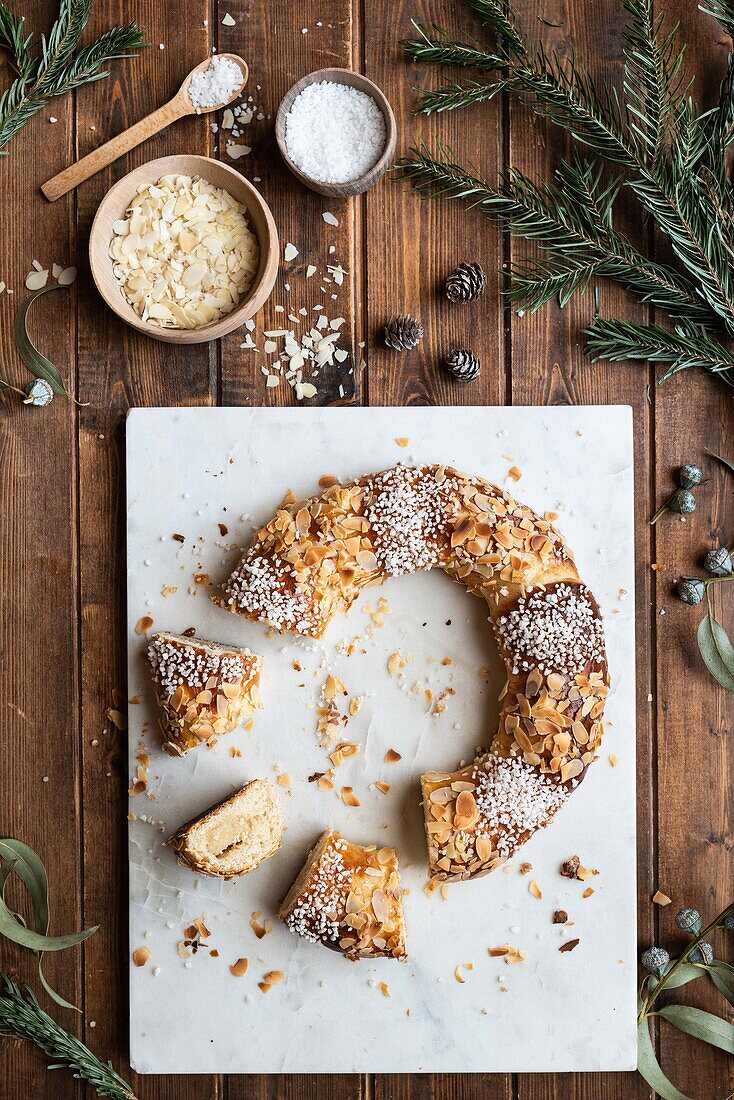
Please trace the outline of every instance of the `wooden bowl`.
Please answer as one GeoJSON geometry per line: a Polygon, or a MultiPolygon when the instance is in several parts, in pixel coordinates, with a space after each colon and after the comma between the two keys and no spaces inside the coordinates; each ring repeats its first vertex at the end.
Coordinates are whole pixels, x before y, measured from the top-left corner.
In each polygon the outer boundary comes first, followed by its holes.
{"type": "Polygon", "coordinates": [[[271,294],[277,275],[279,260],[279,243],[277,229],[270,209],[257,190],[236,170],[218,161],[199,155],[174,155],[150,161],[132,171],[111,187],[99,205],[91,228],[89,246],[90,267],[97,289],[110,309],[137,331],[160,341],[182,344],[193,344],[216,340],[240,327],[259,310],[271,294]],[[160,177],[172,173],[202,177],[213,185],[227,191],[246,207],[251,227],[258,239],[260,251],[258,271],[249,292],[230,313],[211,323],[195,329],[167,328],[143,320],[128,301],[113,272],[113,261],[108,252],[113,235],[113,223],[124,216],[125,211],[141,185],[154,184],[160,177]]]}
{"type": "Polygon", "coordinates": [[[329,68],[310,73],[292,86],[281,102],[277,113],[275,130],[277,142],[283,159],[292,174],[307,187],[317,193],[334,197],[349,197],[367,191],[378,181],[388,168],[395,152],[397,140],[397,128],[394,114],[386,97],[379,87],[365,76],[347,69],[329,68]],[[305,174],[297,167],[288,154],[286,143],[286,118],[296,97],[308,86],[321,81],[327,81],[348,85],[371,96],[382,112],[385,121],[386,133],[385,147],[378,161],[367,173],[352,180],[332,184],[316,180],[305,174]]]}

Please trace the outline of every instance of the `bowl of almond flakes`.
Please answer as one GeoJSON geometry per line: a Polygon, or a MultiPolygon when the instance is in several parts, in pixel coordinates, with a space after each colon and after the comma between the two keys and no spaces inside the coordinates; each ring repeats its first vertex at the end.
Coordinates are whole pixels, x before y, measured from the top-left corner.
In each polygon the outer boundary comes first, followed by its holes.
{"type": "Polygon", "coordinates": [[[194,155],[177,155],[152,160],[129,173],[106,193],[93,220],[89,243],[90,266],[97,289],[110,309],[137,331],[166,342],[188,344],[213,341],[235,330],[257,313],[272,292],[279,264],[278,234],[271,211],[255,187],[236,170],[210,158],[194,155]]]}

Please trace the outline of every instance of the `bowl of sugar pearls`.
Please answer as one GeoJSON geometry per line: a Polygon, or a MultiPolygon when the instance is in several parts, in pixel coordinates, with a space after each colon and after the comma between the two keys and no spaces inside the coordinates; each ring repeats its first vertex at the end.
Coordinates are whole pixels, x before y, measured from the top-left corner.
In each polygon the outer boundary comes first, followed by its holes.
{"type": "Polygon", "coordinates": [[[311,190],[327,196],[346,197],[367,191],[379,180],[389,166],[396,149],[397,129],[394,114],[386,97],[379,87],[366,77],[350,70],[332,68],[313,72],[294,84],[281,102],[276,118],[276,137],[283,160],[293,175],[311,190]]]}

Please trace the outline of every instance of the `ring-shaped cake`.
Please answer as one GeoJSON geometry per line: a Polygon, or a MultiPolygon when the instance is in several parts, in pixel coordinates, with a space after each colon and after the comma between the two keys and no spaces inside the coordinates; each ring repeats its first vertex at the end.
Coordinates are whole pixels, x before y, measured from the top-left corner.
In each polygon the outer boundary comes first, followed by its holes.
{"type": "Polygon", "coordinates": [[[540,828],[547,825],[581,781],[598,751],[603,733],[602,720],[609,679],[601,616],[595,597],[581,581],[565,541],[550,523],[494,484],[441,465],[410,467],[402,464],[344,485],[333,478],[321,479],[322,493],[300,502],[290,493],[270,520],[257,532],[217,601],[227,610],[306,637],[320,639],[334,614],[346,611],[362,589],[395,576],[438,567],[487,602],[489,618],[508,676],[500,698],[499,725],[488,751],[457,772],[429,772],[421,777],[430,877],[443,881],[470,879],[493,870],[540,828]]]}

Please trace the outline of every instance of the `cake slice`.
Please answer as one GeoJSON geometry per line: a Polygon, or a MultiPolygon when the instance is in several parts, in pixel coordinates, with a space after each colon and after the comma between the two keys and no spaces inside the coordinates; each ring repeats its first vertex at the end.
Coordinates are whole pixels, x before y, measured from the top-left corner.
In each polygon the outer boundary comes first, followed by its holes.
{"type": "Polygon", "coordinates": [[[159,723],[163,739],[163,749],[171,755],[182,756],[190,749],[232,730],[262,705],[258,684],[263,659],[247,650],[194,637],[160,632],[152,637],[147,652],[159,708],[159,723]]]}
{"type": "Polygon", "coordinates": [[[177,852],[181,862],[204,875],[227,878],[247,874],[279,849],[285,826],[274,785],[267,779],[255,779],[227,798],[213,806],[203,814],[184,824],[166,843],[177,852]]]}
{"type": "Polygon", "coordinates": [[[326,830],[309,853],[305,864],[281,905],[279,917],[293,932],[343,954],[350,959],[388,957],[406,959],[405,932],[397,853],[390,847],[363,846],[349,842],[335,830],[326,830]]]}

